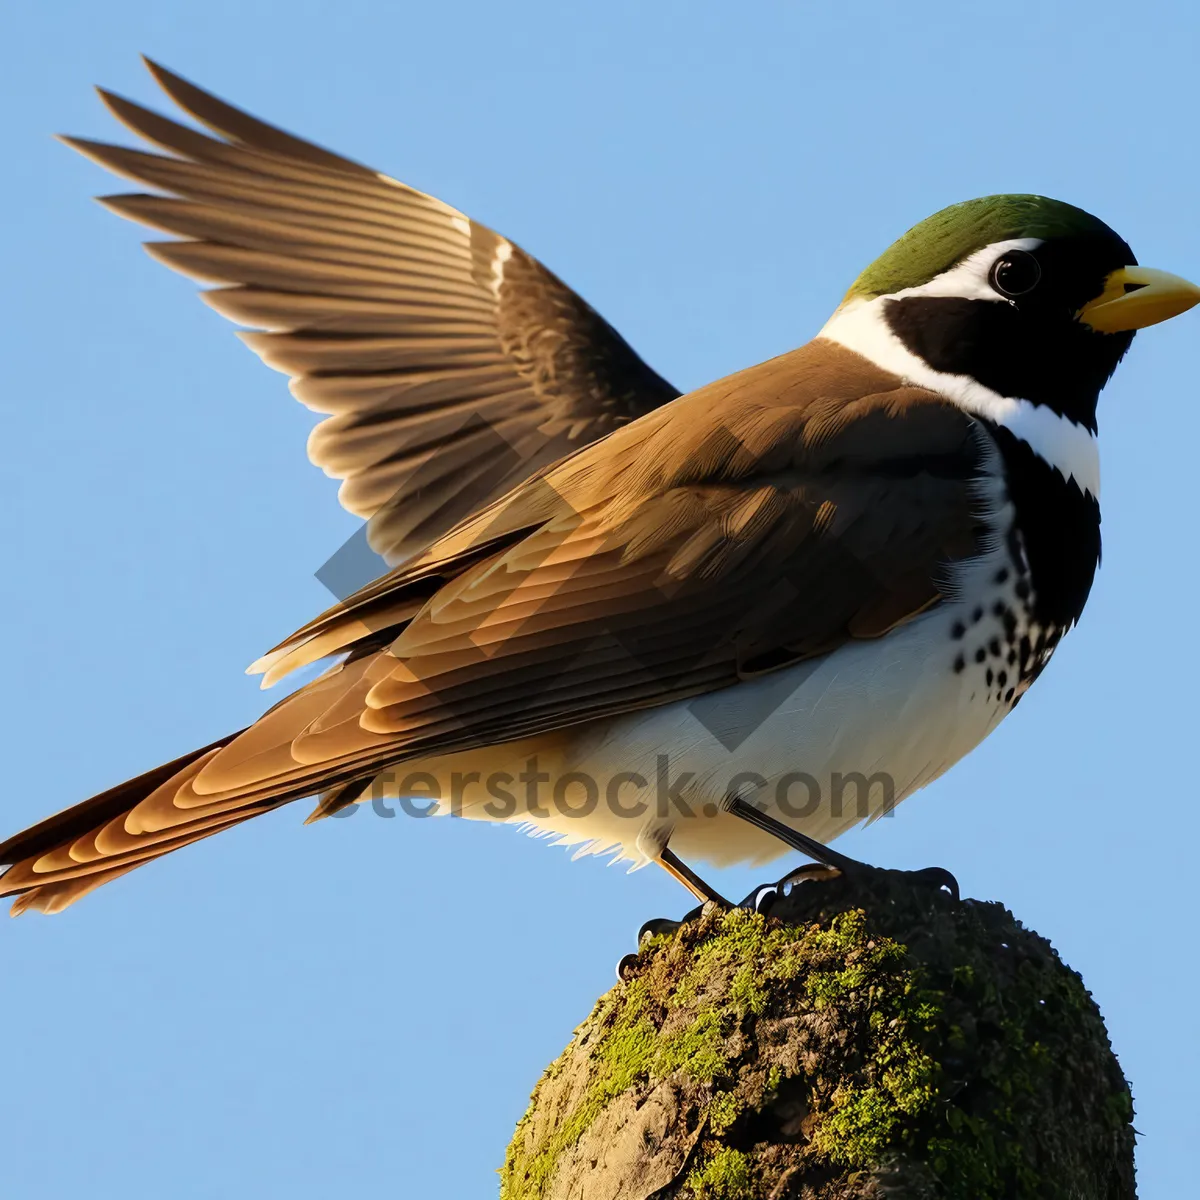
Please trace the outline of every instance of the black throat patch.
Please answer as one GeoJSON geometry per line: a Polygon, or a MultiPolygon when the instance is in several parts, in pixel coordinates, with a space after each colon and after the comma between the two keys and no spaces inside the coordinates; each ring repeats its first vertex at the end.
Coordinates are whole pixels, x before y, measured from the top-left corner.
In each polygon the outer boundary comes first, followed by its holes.
{"type": "Polygon", "coordinates": [[[1101,556],[1100,508],[1097,499],[1064,478],[1060,471],[1041,458],[1030,446],[1003,427],[983,421],[995,439],[1003,458],[1008,492],[1016,510],[1016,525],[1029,569],[1033,590],[1030,607],[1037,623],[1064,631],[1077,621],[1086,603],[1101,556]]]}
{"type": "Polygon", "coordinates": [[[1061,320],[1045,319],[1004,301],[976,300],[945,296],[912,296],[888,301],[884,307],[886,322],[905,347],[936,371],[967,376],[1002,396],[1025,399],[1048,408],[1095,433],[1098,395],[1129,345],[1132,335],[1097,335],[1063,312],[1061,320]]]}

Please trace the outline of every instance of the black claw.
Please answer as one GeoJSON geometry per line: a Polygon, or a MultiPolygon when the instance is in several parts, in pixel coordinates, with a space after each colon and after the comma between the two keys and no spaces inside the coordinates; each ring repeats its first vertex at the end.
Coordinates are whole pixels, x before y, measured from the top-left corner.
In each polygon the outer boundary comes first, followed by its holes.
{"type": "Polygon", "coordinates": [[[893,877],[900,877],[914,885],[948,891],[955,901],[960,900],[960,890],[957,880],[948,870],[938,867],[933,867],[916,870],[902,870],[872,867],[867,864],[856,864],[854,869],[848,869],[843,872],[852,883],[856,877],[866,879],[869,875],[878,871],[893,877]]]}
{"type": "Polygon", "coordinates": [[[736,907],[742,910],[767,915],[778,898],[777,884],[765,884],[754,888],[736,907]]]}
{"type": "Polygon", "coordinates": [[[938,867],[932,867],[908,872],[914,880],[934,887],[939,890],[946,889],[955,901],[959,901],[961,897],[959,885],[954,875],[946,869],[938,867]]]}
{"type": "Polygon", "coordinates": [[[645,936],[657,936],[672,933],[686,923],[696,919],[702,915],[705,905],[701,904],[688,911],[682,918],[677,920],[669,918],[651,918],[640,927],[638,934],[638,941],[639,947],[645,936]]]}
{"type": "Polygon", "coordinates": [[[839,877],[846,873],[842,870],[819,863],[808,863],[790,872],[777,882],[775,886],[777,893],[782,894],[786,886],[807,882],[819,882],[839,877]]]}
{"type": "Polygon", "coordinates": [[[637,964],[638,960],[638,954],[627,954],[621,958],[616,968],[616,974],[619,981],[624,982],[628,980],[637,964]]]}
{"type": "MultiPolygon", "coordinates": [[[[673,933],[686,923],[701,916],[706,906],[702,904],[693,908],[678,920],[667,918],[652,918],[645,922],[639,930],[637,939],[639,948],[646,937],[656,937],[673,933]]],[[[617,969],[618,978],[623,980],[633,964],[637,962],[637,954],[633,953],[623,957],[618,964],[617,969]]]]}
{"type": "Polygon", "coordinates": [[[683,921],[675,920],[668,918],[652,918],[643,924],[639,931],[637,939],[639,946],[647,936],[655,937],[673,932],[682,925],[683,921]]]}
{"type": "Polygon", "coordinates": [[[843,876],[852,884],[856,879],[866,883],[873,874],[880,873],[893,877],[902,876],[912,884],[947,891],[957,901],[961,899],[959,885],[954,875],[944,868],[934,867],[917,870],[896,870],[850,861],[837,868],[814,863],[805,865],[784,876],[775,886],[776,892],[781,895],[788,886],[804,882],[819,881],[843,876]]]}
{"type": "Polygon", "coordinates": [[[956,902],[962,898],[957,880],[948,870],[938,867],[933,867],[915,870],[901,870],[871,867],[866,864],[857,864],[854,870],[848,870],[844,872],[852,882],[856,876],[862,878],[878,870],[893,877],[899,877],[916,886],[931,887],[939,891],[945,888],[956,902]]]}

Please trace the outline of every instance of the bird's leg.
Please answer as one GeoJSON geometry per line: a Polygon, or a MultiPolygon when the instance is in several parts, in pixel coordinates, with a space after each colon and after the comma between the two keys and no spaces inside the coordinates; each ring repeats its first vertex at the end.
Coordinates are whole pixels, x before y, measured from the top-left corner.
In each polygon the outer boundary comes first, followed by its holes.
{"type": "MultiPolygon", "coordinates": [[[[705,905],[711,903],[721,910],[728,910],[734,907],[729,901],[704,880],[664,845],[653,861],[696,897],[701,903],[678,920],[667,918],[653,918],[644,923],[638,934],[638,945],[647,936],[657,936],[670,933],[701,914],[705,905]]],[[[629,969],[636,963],[637,954],[625,955],[617,965],[618,979],[624,979],[629,969]]]]}
{"type": "Polygon", "coordinates": [[[728,900],[687,866],[680,858],[664,846],[653,860],[696,897],[701,903],[678,920],[667,918],[652,918],[643,924],[638,934],[638,944],[648,935],[655,936],[672,932],[688,921],[696,918],[703,912],[705,905],[710,904],[723,911],[727,911],[734,907],[728,900]]]}
{"type": "MultiPolygon", "coordinates": [[[[734,798],[726,809],[729,813],[774,836],[823,867],[832,868],[850,880],[886,870],[853,859],[796,830],[739,798],[734,798]]],[[[907,875],[915,881],[940,889],[945,887],[957,901],[960,896],[958,883],[950,871],[935,867],[920,870],[888,873],[907,875]]],[[[775,887],[780,889],[788,882],[803,876],[819,877],[811,867],[788,873],[775,887]]]]}
{"type": "Polygon", "coordinates": [[[707,883],[668,848],[664,847],[655,860],[657,864],[695,896],[701,903],[712,902],[720,908],[727,910],[733,907],[724,897],[707,883]]]}

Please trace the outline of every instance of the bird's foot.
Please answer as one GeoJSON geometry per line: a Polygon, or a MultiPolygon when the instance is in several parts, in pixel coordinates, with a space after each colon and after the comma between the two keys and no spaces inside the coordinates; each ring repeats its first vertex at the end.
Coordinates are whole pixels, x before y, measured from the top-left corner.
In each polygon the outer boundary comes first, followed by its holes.
{"type": "Polygon", "coordinates": [[[738,907],[767,915],[780,897],[788,895],[793,888],[802,884],[841,878],[852,884],[859,883],[867,884],[873,878],[902,882],[915,886],[947,891],[956,902],[960,899],[960,890],[956,879],[948,870],[938,867],[909,870],[882,868],[843,857],[839,866],[835,867],[822,863],[808,863],[789,872],[776,883],[763,885],[753,890],[738,907]]]}
{"type": "MultiPolygon", "coordinates": [[[[672,934],[686,923],[697,919],[707,912],[729,909],[728,902],[708,900],[687,912],[681,919],[661,918],[651,918],[641,926],[637,938],[639,950],[647,939],[672,934]]],[[[639,955],[635,952],[623,956],[616,968],[618,980],[626,980],[639,955]]]]}
{"type": "Polygon", "coordinates": [[[911,871],[881,868],[853,859],[806,835],[738,798],[733,798],[728,807],[729,813],[778,838],[789,846],[812,859],[813,863],[789,874],[775,886],[777,892],[790,882],[834,877],[830,873],[839,874],[849,882],[866,882],[869,878],[885,874],[895,879],[899,876],[907,877],[908,883],[947,890],[956,901],[960,899],[960,890],[955,877],[943,868],[934,867],[911,871]]]}
{"type": "Polygon", "coordinates": [[[767,916],[779,897],[786,894],[792,887],[804,882],[817,882],[840,877],[842,873],[838,869],[819,863],[809,863],[790,872],[777,882],[760,885],[754,888],[737,907],[767,916]]]}
{"type": "MultiPolygon", "coordinates": [[[[817,862],[807,863],[789,872],[778,881],[756,887],[736,906],[723,901],[709,900],[686,913],[681,919],[653,918],[644,923],[638,933],[639,949],[647,939],[672,934],[682,926],[710,911],[737,909],[767,915],[781,897],[790,893],[791,889],[802,884],[843,878],[852,884],[883,878],[939,891],[946,890],[955,901],[960,900],[960,888],[953,874],[944,868],[932,867],[915,870],[903,870],[878,867],[837,854],[838,866],[817,862]]],[[[617,979],[627,980],[639,957],[636,952],[624,956],[617,965],[617,979]]]]}
{"type": "MultiPolygon", "coordinates": [[[[961,900],[960,888],[955,876],[945,868],[931,867],[916,869],[900,869],[879,867],[852,859],[839,864],[834,870],[852,884],[858,883],[869,884],[873,879],[880,880],[884,879],[939,891],[946,890],[955,901],[961,900]]],[[[784,878],[784,883],[789,882],[803,875],[805,867],[784,878]]]]}

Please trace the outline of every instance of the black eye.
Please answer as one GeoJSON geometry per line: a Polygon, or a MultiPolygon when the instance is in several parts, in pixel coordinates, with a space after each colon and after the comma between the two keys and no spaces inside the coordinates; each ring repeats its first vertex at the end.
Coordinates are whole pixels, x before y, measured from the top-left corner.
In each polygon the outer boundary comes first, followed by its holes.
{"type": "Polygon", "coordinates": [[[1026,294],[1036,287],[1041,277],[1041,266],[1032,254],[1015,248],[997,259],[990,271],[989,282],[996,291],[1007,297],[1014,297],[1026,294]]]}

